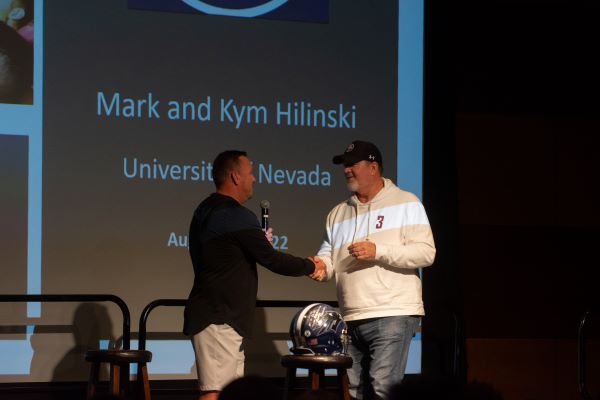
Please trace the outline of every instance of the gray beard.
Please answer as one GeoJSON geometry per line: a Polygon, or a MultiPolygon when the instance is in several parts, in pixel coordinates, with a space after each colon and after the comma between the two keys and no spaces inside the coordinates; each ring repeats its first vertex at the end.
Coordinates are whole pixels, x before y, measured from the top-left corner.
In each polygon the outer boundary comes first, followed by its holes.
{"type": "Polygon", "coordinates": [[[357,192],[359,187],[358,183],[355,181],[351,182],[347,182],[347,184],[346,185],[348,190],[352,192],[357,192]]]}

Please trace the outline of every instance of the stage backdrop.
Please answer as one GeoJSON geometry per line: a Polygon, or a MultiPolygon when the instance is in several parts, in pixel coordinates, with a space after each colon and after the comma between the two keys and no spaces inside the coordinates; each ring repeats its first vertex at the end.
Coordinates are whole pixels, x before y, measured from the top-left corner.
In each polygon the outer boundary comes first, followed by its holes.
{"type": "MultiPolygon", "coordinates": [[[[269,199],[277,249],[301,256],[315,255],[320,245],[327,211],[348,196],[341,167],[332,165],[332,156],[341,153],[354,138],[374,141],[382,151],[386,176],[421,196],[423,0],[377,1],[216,1],[36,0],[31,11],[33,62],[33,101],[28,105],[5,99],[0,106],[1,259],[0,293],[110,293],[122,297],[130,307],[134,332],[143,306],[158,298],[187,298],[194,277],[187,249],[188,226],[195,206],[215,189],[211,179],[212,159],[225,149],[245,149],[254,163],[255,195],[245,206],[258,213],[260,200],[269,199]]],[[[113,304],[0,304],[0,382],[86,380],[88,370],[82,357],[85,348],[118,346],[122,316],[113,304]]],[[[183,309],[159,309],[150,317],[148,347],[155,354],[149,369],[153,379],[187,379],[195,377],[191,344],[180,334],[183,309]]],[[[296,309],[268,309],[257,312],[255,337],[247,346],[247,371],[275,376],[283,374],[278,357],[287,351],[288,324],[296,309]]],[[[336,300],[334,284],[280,276],[259,267],[259,298],[278,300],[336,300]]],[[[420,334],[413,341],[409,372],[420,372],[420,334]]]]}

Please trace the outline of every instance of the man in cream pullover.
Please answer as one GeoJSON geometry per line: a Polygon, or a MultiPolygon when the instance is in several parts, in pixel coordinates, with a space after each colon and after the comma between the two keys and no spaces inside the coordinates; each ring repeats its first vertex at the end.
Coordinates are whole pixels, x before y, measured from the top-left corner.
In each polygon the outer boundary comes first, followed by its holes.
{"type": "Polygon", "coordinates": [[[341,313],[348,325],[351,338],[349,352],[354,361],[349,377],[351,395],[358,399],[386,399],[392,386],[401,382],[405,371],[410,343],[420,323],[420,316],[424,315],[419,268],[429,266],[433,263],[436,251],[430,226],[423,206],[415,195],[400,189],[390,180],[382,177],[383,167],[381,153],[373,143],[362,141],[353,141],[343,154],[333,157],[334,164],[343,164],[348,189],[355,194],[334,208],[327,216],[325,238],[318,255],[327,268],[327,279],[336,278],[337,293],[341,313]]]}

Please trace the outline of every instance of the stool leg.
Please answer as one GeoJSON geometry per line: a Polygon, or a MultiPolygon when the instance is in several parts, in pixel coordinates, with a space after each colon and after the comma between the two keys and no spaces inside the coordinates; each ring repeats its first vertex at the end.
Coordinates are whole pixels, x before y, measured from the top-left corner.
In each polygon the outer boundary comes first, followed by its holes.
{"type": "Polygon", "coordinates": [[[90,400],[94,398],[96,394],[97,385],[99,380],[99,363],[93,362],[91,365],[89,378],[88,380],[87,395],[85,399],[90,400]]]}
{"type": "Polygon", "coordinates": [[[320,383],[323,381],[324,377],[324,370],[322,369],[315,369],[317,370],[310,369],[309,372],[311,379],[311,389],[314,391],[318,391],[320,387],[320,383]]]}
{"type": "Polygon", "coordinates": [[[296,368],[288,367],[287,369],[284,386],[284,400],[288,400],[289,398],[289,392],[291,389],[296,377],[296,368]]]}
{"type": "Polygon", "coordinates": [[[120,366],[117,364],[111,364],[110,371],[110,379],[109,383],[110,389],[110,393],[115,396],[119,396],[120,394],[120,366]]]}
{"type": "Polygon", "coordinates": [[[120,397],[127,400],[130,396],[131,391],[130,388],[130,363],[120,364],[120,397]]]}
{"type": "Polygon", "coordinates": [[[148,376],[147,367],[146,363],[140,363],[138,366],[138,376],[141,376],[142,382],[143,396],[143,400],[151,400],[150,393],[149,381],[148,376]]]}
{"type": "Polygon", "coordinates": [[[339,384],[340,388],[338,389],[340,390],[339,395],[340,400],[351,400],[349,392],[349,384],[348,377],[346,369],[338,369],[337,372],[339,384]]]}

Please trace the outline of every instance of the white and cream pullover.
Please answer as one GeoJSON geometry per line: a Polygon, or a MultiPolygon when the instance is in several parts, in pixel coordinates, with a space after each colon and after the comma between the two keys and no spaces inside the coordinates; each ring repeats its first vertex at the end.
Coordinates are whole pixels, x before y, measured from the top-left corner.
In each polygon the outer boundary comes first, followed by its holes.
{"type": "Polygon", "coordinates": [[[384,187],[369,203],[361,203],[355,195],[334,207],[327,217],[325,237],[318,254],[327,266],[327,279],[331,279],[335,274],[339,305],[343,318],[348,321],[387,316],[406,315],[424,315],[421,281],[419,275],[418,268],[429,266],[433,263],[436,251],[432,233],[423,205],[414,194],[399,189],[391,180],[384,178],[384,187]],[[374,260],[360,261],[352,257],[347,249],[350,244],[367,240],[376,243],[376,255],[374,260]]]}

